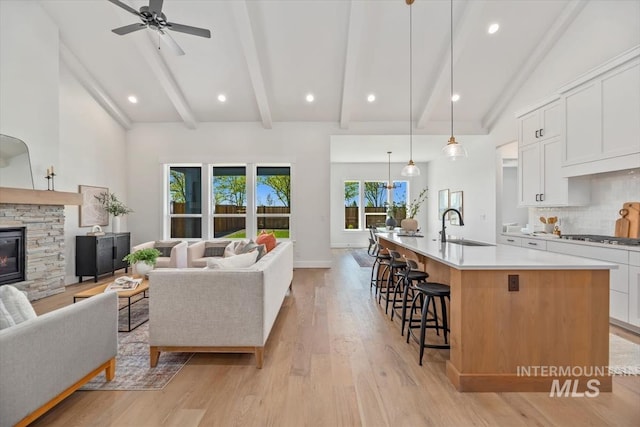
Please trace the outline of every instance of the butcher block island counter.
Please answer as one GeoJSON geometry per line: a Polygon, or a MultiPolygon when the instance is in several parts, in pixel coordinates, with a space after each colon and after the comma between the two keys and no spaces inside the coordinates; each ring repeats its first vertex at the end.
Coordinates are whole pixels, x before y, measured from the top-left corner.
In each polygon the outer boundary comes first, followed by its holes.
{"type": "Polygon", "coordinates": [[[393,233],[378,233],[380,242],[384,247],[397,250],[404,255],[418,260],[429,274],[429,281],[447,284],[451,287],[450,313],[450,357],[446,364],[446,374],[457,390],[475,392],[537,391],[550,393],[554,380],[561,386],[571,379],[571,391],[582,392],[597,389],[601,392],[611,391],[612,381],[607,372],[609,361],[609,270],[618,267],[612,263],[504,245],[469,246],[417,237],[400,237],[393,233]],[[518,291],[509,291],[509,276],[518,281],[518,291]]]}

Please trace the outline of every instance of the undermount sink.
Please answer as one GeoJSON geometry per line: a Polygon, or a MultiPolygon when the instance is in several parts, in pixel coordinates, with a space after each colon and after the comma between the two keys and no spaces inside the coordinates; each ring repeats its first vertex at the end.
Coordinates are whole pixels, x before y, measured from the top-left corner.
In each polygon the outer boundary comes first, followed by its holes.
{"type": "Polygon", "coordinates": [[[450,243],[462,245],[467,246],[495,246],[495,245],[488,243],[481,242],[463,239],[450,239],[446,242],[450,243]]]}

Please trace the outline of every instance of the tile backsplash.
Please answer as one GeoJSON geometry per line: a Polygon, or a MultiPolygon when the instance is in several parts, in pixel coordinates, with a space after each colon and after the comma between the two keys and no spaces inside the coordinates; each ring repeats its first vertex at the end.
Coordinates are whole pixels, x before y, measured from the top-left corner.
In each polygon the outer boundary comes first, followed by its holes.
{"type": "Polygon", "coordinates": [[[543,229],[543,224],[539,221],[539,217],[557,216],[559,220],[559,228],[563,234],[579,234],[614,235],[615,223],[620,216],[618,213],[624,202],[640,202],[640,168],[592,175],[590,179],[591,193],[591,200],[589,206],[573,207],[543,208],[529,208],[529,222],[536,231],[543,229]]]}

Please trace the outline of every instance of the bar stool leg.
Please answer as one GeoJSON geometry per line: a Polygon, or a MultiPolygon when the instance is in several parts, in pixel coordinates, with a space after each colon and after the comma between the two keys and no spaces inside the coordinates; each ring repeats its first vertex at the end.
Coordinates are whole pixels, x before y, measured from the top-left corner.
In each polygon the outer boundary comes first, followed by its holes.
{"type": "Polygon", "coordinates": [[[426,297],[426,302],[423,306],[422,310],[420,326],[420,338],[419,343],[420,347],[419,358],[419,365],[422,366],[422,361],[424,353],[424,348],[426,332],[426,325],[428,312],[428,308],[429,304],[432,299],[428,294],[426,297]]]}
{"type": "Polygon", "coordinates": [[[445,298],[446,297],[442,296],[440,298],[441,302],[441,306],[443,315],[443,327],[445,344],[449,344],[448,341],[448,326],[447,315],[445,298]]]}

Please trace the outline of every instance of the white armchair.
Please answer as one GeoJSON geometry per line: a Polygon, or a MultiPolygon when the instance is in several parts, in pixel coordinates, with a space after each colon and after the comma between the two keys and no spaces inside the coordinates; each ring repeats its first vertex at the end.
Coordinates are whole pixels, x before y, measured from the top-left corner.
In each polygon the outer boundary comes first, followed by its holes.
{"type": "MultiPolygon", "coordinates": [[[[186,241],[182,241],[171,248],[170,258],[161,256],[157,258],[155,268],[187,268],[187,249],[188,245],[186,241]]],[[[137,245],[132,248],[132,252],[143,249],[150,248],[154,248],[156,243],[154,240],[137,245]]]]}

